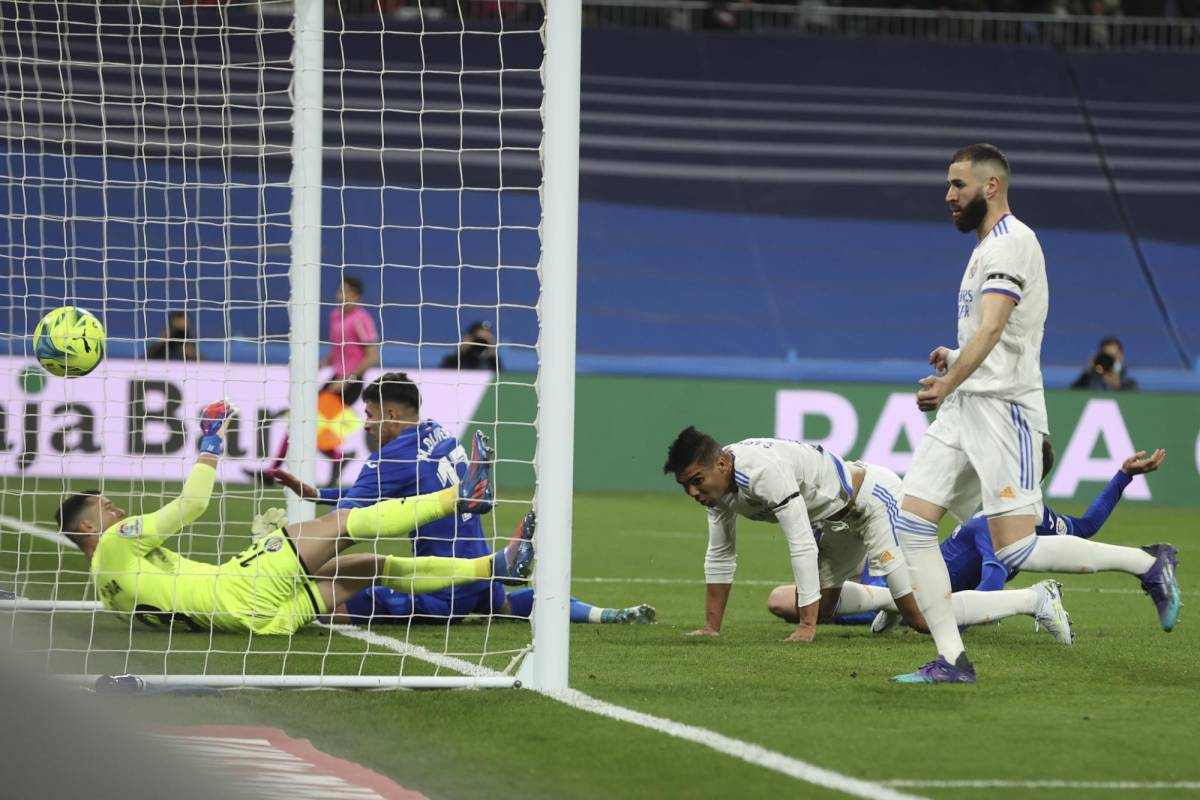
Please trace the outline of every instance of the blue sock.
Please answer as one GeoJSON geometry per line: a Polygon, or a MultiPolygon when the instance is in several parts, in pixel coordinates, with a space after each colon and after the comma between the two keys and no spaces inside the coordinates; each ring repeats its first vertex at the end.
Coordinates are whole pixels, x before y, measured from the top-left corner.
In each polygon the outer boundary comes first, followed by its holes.
{"type": "Polygon", "coordinates": [[[530,588],[513,591],[508,593],[507,597],[511,612],[515,617],[529,618],[531,615],[534,596],[534,590],[530,588]]]}
{"type": "Polygon", "coordinates": [[[586,623],[590,621],[590,616],[593,606],[578,600],[573,597],[570,600],[570,621],[574,623],[586,623]]]}
{"type": "MultiPolygon", "coordinates": [[[[507,593],[507,597],[512,614],[517,617],[527,618],[531,616],[534,597],[534,589],[522,589],[507,593]]],[[[589,621],[589,614],[593,607],[572,597],[570,601],[570,622],[585,623],[589,621]]]]}

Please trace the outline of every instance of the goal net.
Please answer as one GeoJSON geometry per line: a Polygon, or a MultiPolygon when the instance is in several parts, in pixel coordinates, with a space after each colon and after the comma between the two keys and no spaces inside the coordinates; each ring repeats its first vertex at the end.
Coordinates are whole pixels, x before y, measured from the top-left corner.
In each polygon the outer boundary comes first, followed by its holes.
{"type": "MultiPolygon", "coordinates": [[[[321,1],[189,3],[0,3],[0,210],[5,270],[0,271],[0,621],[7,646],[51,673],[84,677],[132,672],[148,681],[271,686],[366,686],[513,685],[519,674],[544,685],[565,682],[571,447],[574,309],[574,164],[542,168],[553,125],[546,121],[546,19],[536,5],[362,2],[326,12],[321,1]],[[435,491],[458,481],[475,430],[491,437],[497,504],[488,516],[453,515],[401,536],[357,544],[343,555],[478,555],[502,547],[534,504],[541,515],[536,601],[529,612],[529,590],[477,582],[416,596],[328,564],[319,579],[340,582],[351,601],[295,631],[215,629],[158,606],[132,614],[106,609],[77,540],[65,536],[54,516],[66,496],[95,489],[133,518],[177,499],[198,453],[200,410],[223,397],[238,406],[207,510],[160,545],[200,564],[221,564],[251,548],[254,516],[279,507],[296,523],[332,508],[304,501],[275,482],[285,470],[335,501],[355,488],[361,470],[400,466],[398,484],[379,483],[382,498],[435,491]],[[64,304],[95,312],[107,329],[107,358],[92,375],[70,380],[50,377],[32,359],[31,332],[42,314],[64,304]],[[404,373],[420,394],[420,411],[381,427],[369,425],[360,389],[385,373],[404,373]],[[570,198],[551,214],[541,194],[570,198]],[[541,235],[561,212],[556,244],[541,235]]],[[[575,84],[559,105],[578,114],[577,30],[561,73],[575,84]]],[[[280,603],[280,615],[303,616],[310,606],[280,603]]]]}

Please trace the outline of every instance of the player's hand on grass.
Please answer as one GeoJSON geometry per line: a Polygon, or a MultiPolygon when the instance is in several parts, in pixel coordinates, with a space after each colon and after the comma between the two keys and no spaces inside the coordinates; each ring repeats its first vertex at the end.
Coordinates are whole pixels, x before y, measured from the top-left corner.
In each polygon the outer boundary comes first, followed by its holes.
{"type": "Polygon", "coordinates": [[[919,384],[923,387],[917,394],[917,404],[919,409],[923,411],[932,411],[937,410],[953,390],[949,381],[942,377],[932,375],[920,380],[919,384]]]}
{"type": "Polygon", "coordinates": [[[952,351],[948,347],[941,346],[931,352],[929,358],[929,362],[934,368],[937,373],[943,374],[949,369],[949,357],[952,351]]]}
{"type": "Polygon", "coordinates": [[[1166,453],[1164,449],[1158,448],[1148,458],[1146,451],[1139,451],[1125,460],[1121,467],[1121,471],[1128,475],[1133,476],[1154,472],[1159,468],[1165,459],[1166,453]]]}
{"type": "Polygon", "coordinates": [[[282,468],[279,468],[274,471],[273,476],[275,483],[282,485],[303,499],[310,500],[319,499],[320,495],[319,491],[311,485],[304,483],[293,474],[282,468]]]}
{"type": "Polygon", "coordinates": [[[816,633],[816,626],[811,626],[801,625],[784,640],[788,642],[810,642],[814,640],[816,633]]]}
{"type": "Polygon", "coordinates": [[[704,626],[686,634],[686,636],[701,637],[719,637],[719,630],[707,625],[704,626]]]}

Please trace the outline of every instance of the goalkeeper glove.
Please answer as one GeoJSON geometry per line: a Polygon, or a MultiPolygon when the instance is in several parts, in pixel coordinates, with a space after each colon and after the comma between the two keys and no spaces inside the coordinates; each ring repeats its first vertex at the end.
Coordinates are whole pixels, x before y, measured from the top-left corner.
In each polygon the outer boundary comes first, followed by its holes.
{"type": "Polygon", "coordinates": [[[201,437],[199,445],[200,452],[216,456],[220,456],[223,452],[224,441],[221,430],[226,420],[236,413],[236,408],[226,400],[211,403],[201,412],[200,423],[201,437]]]}
{"type": "Polygon", "coordinates": [[[286,512],[284,508],[272,507],[254,516],[251,528],[253,543],[287,526],[286,512]]]}

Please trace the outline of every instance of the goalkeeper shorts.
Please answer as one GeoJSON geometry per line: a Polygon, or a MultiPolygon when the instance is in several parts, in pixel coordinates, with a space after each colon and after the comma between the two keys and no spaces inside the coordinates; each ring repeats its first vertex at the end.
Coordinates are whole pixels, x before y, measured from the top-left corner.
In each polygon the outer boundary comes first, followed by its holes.
{"type": "Polygon", "coordinates": [[[291,538],[281,529],[256,542],[241,553],[222,564],[218,573],[216,594],[219,613],[214,617],[213,626],[223,630],[250,631],[260,635],[289,635],[328,611],[291,538]]]}

